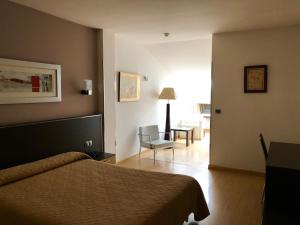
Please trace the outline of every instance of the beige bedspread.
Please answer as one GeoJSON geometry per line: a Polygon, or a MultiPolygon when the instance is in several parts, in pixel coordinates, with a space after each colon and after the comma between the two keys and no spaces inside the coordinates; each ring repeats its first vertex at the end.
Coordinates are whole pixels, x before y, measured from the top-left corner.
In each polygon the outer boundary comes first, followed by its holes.
{"type": "Polygon", "coordinates": [[[92,160],[85,154],[72,152],[63,154],[50,158],[0,171],[0,224],[7,225],[123,225],[181,225],[190,213],[194,212],[196,220],[201,220],[209,215],[208,209],[200,186],[195,179],[187,176],[142,171],[124,168],[92,160]]]}

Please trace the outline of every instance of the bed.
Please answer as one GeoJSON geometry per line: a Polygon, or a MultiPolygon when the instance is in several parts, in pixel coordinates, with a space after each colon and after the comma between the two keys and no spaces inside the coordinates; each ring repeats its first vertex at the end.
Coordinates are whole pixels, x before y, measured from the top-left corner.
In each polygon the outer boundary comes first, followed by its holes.
{"type": "Polygon", "coordinates": [[[187,176],[144,171],[120,167],[95,160],[82,151],[75,152],[67,151],[66,152],[0,170],[0,224],[11,225],[108,225],[181,225],[191,212],[194,212],[195,220],[200,221],[210,214],[200,186],[196,180],[187,176]]]}

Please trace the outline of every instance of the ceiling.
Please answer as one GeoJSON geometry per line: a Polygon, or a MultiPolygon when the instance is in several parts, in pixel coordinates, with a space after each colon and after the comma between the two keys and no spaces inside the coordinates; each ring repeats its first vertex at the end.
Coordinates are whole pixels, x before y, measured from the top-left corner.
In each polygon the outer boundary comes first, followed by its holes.
{"type": "Polygon", "coordinates": [[[11,0],[14,2],[31,7],[44,12],[90,27],[108,29],[135,39],[143,43],[151,43],[190,40],[209,37],[214,33],[233,31],[267,28],[300,24],[300,0],[11,0]],[[171,36],[167,37],[162,36],[164,32],[169,32],[171,36]]]}

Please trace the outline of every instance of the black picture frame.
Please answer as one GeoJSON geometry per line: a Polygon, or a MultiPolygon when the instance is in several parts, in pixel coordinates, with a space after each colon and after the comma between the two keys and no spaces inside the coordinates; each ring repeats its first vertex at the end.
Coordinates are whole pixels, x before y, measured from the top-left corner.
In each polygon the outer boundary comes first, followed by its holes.
{"type": "Polygon", "coordinates": [[[255,65],[251,66],[245,66],[244,69],[244,93],[266,93],[268,89],[268,66],[266,65],[255,65]]]}

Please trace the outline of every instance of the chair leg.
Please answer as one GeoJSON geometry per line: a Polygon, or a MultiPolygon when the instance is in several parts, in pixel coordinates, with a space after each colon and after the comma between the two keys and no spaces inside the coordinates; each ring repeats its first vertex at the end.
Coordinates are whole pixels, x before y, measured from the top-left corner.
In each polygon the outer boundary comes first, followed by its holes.
{"type": "Polygon", "coordinates": [[[174,160],[174,147],[172,147],[173,157],[173,162],[174,160]]]}
{"type": "Polygon", "coordinates": [[[264,186],[261,200],[261,204],[265,203],[264,202],[265,196],[265,186],[264,186]]]}
{"type": "Polygon", "coordinates": [[[139,158],[141,153],[142,148],[140,145],[139,154],[139,158]]]}
{"type": "Polygon", "coordinates": [[[156,154],[156,150],[154,148],[154,164],[155,166],[156,154]]]}

